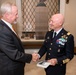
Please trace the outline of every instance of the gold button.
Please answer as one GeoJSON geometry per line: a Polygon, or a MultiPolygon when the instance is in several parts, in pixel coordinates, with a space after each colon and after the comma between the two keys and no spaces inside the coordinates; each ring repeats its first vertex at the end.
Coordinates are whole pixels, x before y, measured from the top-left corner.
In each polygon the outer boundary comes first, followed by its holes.
{"type": "Polygon", "coordinates": [[[49,37],[46,38],[49,39],[49,37]]]}
{"type": "Polygon", "coordinates": [[[48,49],[51,50],[51,48],[48,49]]]}
{"type": "Polygon", "coordinates": [[[52,46],[52,43],[51,44],[52,46]]]}
{"type": "Polygon", "coordinates": [[[58,49],[58,52],[60,52],[60,49],[58,49]]]}
{"type": "Polygon", "coordinates": [[[60,45],[59,46],[60,48],[60,45]]]}
{"type": "Polygon", "coordinates": [[[50,53],[49,54],[50,56],[50,53]]]}

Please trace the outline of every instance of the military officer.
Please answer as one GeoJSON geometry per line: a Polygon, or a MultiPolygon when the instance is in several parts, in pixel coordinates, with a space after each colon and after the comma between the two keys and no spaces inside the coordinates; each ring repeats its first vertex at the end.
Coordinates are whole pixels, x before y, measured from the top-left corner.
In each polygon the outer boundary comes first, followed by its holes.
{"type": "Polygon", "coordinates": [[[46,33],[45,40],[43,44],[38,53],[39,54],[37,60],[40,56],[40,59],[46,52],[46,56],[45,60],[47,60],[47,62],[50,62],[50,66],[45,69],[46,75],[65,75],[66,73],[66,63],[68,63],[74,56],[74,39],[73,35],[69,32],[66,31],[63,27],[64,20],[64,16],[62,14],[58,13],[59,14],[54,14],[51,18],[50,22],[49,23],[51,30],[52,31],[49,31],[46,33]]]}

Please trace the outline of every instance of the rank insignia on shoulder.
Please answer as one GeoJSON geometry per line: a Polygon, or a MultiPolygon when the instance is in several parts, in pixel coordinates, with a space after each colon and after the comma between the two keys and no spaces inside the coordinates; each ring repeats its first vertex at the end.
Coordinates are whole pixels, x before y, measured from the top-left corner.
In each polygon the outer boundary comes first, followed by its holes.
{"type": "Polygon", "coordinates": [[[67,35],[70,35],[72,33],[68,32],[67,35]]]}
{"type": "Polygon", "coordinates": [[[63,64],[67,63],[71,60],[67,58],[68,59],[63,60],[63,64]]]}

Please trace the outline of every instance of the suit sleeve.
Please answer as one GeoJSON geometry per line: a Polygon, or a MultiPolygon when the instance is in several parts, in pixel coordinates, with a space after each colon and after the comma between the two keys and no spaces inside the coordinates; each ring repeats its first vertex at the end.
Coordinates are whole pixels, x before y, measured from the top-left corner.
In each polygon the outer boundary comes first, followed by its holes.
{"type": "Polygon", "coordinates": [[[65,49],[64,47],[65,51],[66,54],[62,56],[57,58],[58,62],[58,64],[65,64],[69,62],[74,56],[74,37],[71,35],[69,35],[67,41],[65,45],[65,49]]]}
{"type": "Polygon", "coordinates": [[[13,41],[14,41],[12,35],[10,35],[10,32],[1,31],[0,34],[0,53],[1,53],[5,56],[6,56],[10,59],[16,61],[24,62],[29,63],[30,63],[31,59],[32,59],[32,55],[31,54],[27,54],[23,52],[23,49],[21,50],[18,49],[15,45],[13,41]]]}

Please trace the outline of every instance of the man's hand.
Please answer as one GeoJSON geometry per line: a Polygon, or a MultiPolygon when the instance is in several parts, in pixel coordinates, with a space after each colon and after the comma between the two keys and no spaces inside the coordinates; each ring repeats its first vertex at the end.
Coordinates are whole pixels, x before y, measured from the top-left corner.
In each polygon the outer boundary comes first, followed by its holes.
{"type": "Polygon", "coordinates": [[[39,55],[37,53],[33,53],[32,55],[32,59],[35,63],[38,59],[39,61],[39,55]]]}
{"type": "Polygon", "coordinates": [[[57,59],[55,58],[51,59],[46,61],[51,63],[50,64],[50,65],[55,66],[57,63],[57,59]]]}

